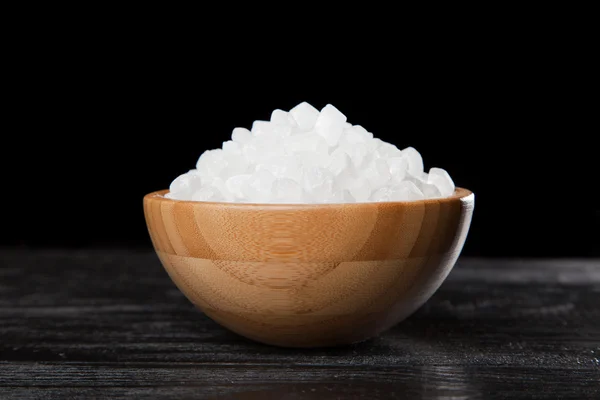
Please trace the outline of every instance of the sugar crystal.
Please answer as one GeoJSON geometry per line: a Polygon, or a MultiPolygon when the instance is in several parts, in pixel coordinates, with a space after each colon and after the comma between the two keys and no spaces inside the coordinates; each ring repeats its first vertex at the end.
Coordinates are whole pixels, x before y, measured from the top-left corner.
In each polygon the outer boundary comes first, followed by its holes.
{"type": "Polygon", "coordinates": [[[295,121],[302,130],[309,130],[313,128],[319,115],[319,111],[307,102],[303,102],[291,109],[289,113],[293,117],[295,121]]]}
{"type": "Polygon", "coordinates": [[[413,201],[451,196],[455,190],[454,182],[446,170],[433,167],[426,173],[421,155],[414,147],[407,147],[401,150],[394,144],[382,141],[362,126],[349,123],[345,115],[330,103],[319,110],[304,101],[288,111],[277,109],[272,112],[268,121],[260,120],[254,121],[250,130],[240,127],[233,129],[230,140],[224,141],[221,148],[203,152],[196,163],[196,168],[175,178],[171,183],[166,197],[177,200],[228,202],[295,204],[302,203],[343,203],[413,201]]]}

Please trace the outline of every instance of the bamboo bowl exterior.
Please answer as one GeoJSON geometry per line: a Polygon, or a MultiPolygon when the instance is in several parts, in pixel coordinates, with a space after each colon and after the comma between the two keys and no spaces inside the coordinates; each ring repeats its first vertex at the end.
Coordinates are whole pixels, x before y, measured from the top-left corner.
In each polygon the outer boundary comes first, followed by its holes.
{"type": "Polygon", "coordinates": [[[469,229],[474,206],[474,195],[466,189],[458,188],[452,197],[414,202],[302,205],[211,203],[172,200],[164,197],[166,190],[150,193],[144,197],[144,212],[150,236],[157,254],[172,280],[188,299],[214,321],[246,338],[273,345],[291,347],[318,347],[348,344],[365,340],[379,334],[407,317],[422,305],[438,288],[451,270],[461,251],[469,229]]]}

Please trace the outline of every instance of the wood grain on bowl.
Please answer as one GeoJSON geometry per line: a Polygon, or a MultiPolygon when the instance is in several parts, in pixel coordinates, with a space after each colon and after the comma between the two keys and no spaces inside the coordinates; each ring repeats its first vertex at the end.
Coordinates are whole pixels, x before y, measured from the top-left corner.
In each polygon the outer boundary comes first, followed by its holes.
{"type": "Polygon", "coordinates": [[[155,249],[164,267],[176,285],[193,303],[210,317],[226,327],[253,340],[281,346],[310,347],[346,344],[370,338],[405,318],[423,304],[441,284],[455,263],[466,238],[474,206],[474,194],[458,187],[453,197],[412,202],[317,205],[294,205],[211,203],[172,200],[164,198],[165,191],[151,193],[144,197],[144,208],[148,229],[155,249]]]}

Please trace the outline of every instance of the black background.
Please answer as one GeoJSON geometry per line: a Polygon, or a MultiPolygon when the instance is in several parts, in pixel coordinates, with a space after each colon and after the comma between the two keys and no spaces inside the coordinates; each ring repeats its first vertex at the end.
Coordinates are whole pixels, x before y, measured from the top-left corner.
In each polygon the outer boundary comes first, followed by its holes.
{"type": "Polygon", "coordinates": [[[600,221],[598,155],[597,23],[594,12],[544,4],[493,7],[424,4],[422,13],[361,2],[354,14],[349,1],[327,13],[324,3],[281,3],[260,11],[258,2],[248,3],[254,14],[241,9],[245,3],[193,3],[197,9],[170,10],[164,3],[134,5],[91,5],[24,4],[20,15],[5,8],[0,64],[3,68],[0,143],[2,176],[0,248],[0,391],[7,396],[72,397],[74,393],[103,393],[107,397],[212,393],[251,398],[272,394],[317,398],[340,395],[385,398],[396,393],[421,393],[427,398],[460,393],[512,399],[532,397],[597,398],[598,288],[597,259],[527,261],[462,259],[436,294],[417,312],[382,337],[344,349],[293,350],[261,346],[219,328],[176,291],[152,253],[142,211],[142,197],[148,192],[167,187],[173,178],[193,167],[202,151],[219,146],[236,126],[250,126],[254,119],[266,119],[274,108],[288,109],[305,100],[320,108],[331,102],[356,123],[400,147],[414,146],[423,154],[426,166],[446,167],[458,184],[476,192],[476,208],[463,255],[495,257],[600,257],[600,221]]]}
{"type": "Polygon", "coordinates": [[[402,148],[412,145],[423,154],[426,168],[437,166],[447,169],[457,184],[476,193],[476,210],[463,255],[506,257],[557,257],[600,256],[598,180],[594,139],[598,134],[596,95],[588,76],[592,52],[552,35],[509,38],[502,34],[470,35],[469,40],[436,36],[424,45],[407,42],[360,41],[347,37],[305,43],[289,37],[281,43],[257,39],[217,42],[204,31],[187,36],[183,31],[155,33],[134,30],[115,36],[106,29],[81,35],[56,29],[51,36],[36,34],[11,62],[15,72],[10,78],[17,87],[8,110],[13,122],[5,133],[4,162],[16,154],[18,159],[5,166],[4,226],[0,243],[5,246],[70,248],[96,246],[151,248],[142,212],[142,196],[151,191],[167,188],[172,179],[192,168],[203,150],[219,147],[237,126],[250,127],[255,119],[268,119],[273,108],[289,109],[304,100],[319,108],[330,102],[347,115],[349,121],[402,148]]]}

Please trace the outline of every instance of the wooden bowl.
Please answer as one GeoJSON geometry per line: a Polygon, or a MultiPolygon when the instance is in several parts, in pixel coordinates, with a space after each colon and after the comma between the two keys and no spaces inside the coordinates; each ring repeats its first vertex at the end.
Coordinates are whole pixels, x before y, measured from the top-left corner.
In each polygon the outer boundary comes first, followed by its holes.
{"type": "Polygon", "coordinates": [[[474,207],[474,194],[458,187],[452,197],[412,202],[300,205],[218,203],[170,200],[164,197],[166,190],[150,193],[144,197],[144,210],[148,228],[156,253],[173,281],[189,300],[213,320],[239,334],[255,341],[286,347],[317,347],[349,344],[371,338],[403,320],[423,304],[439,287],[452,268],[466,239],[474,207]]]}

